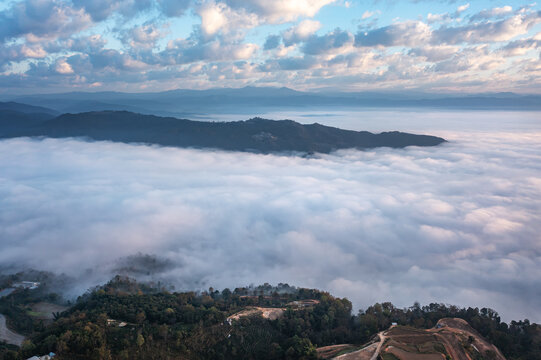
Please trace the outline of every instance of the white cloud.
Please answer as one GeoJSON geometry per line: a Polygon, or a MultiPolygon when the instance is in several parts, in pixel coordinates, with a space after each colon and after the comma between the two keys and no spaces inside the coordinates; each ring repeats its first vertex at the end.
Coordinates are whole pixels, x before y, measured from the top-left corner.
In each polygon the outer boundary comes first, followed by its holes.
{"type": "Polygon", "coordinates": [[[184,15],[185,11],[188,9],[192,2],[191,0],[158,0],[158,4],[159,4],[162,10],[167,16],[174,17],[178,17],[184,15]]]}
{"type": "Polygon", "coordinates": [[[473,16],[472,15],[472,20],[477,20],[488,19],[492,18],[499,17],[512,13],[513,9],[511,6],[505,6],[501,7],[496,7],[488,10],[484,10],[473,16]]]}
{"type": "Polygon", "coordinates": [[[460,14],[461,13],[467,10],[468,8],[469,10],[470,4],[468,3],[463,5],[462,5],[457,8],[456,12],[460,14]]]}
{"type": "MultiPolygon", "coordinates": [[[[103,21],[115,13],[118,13],[126,17],[133,17],[138,13],[144,10],[148,10],[153,4],[153,0],[94,0],[90,1],[86,0],[72,0],[75,6],[85,10],[85,12],[91,15],[94,21],[103,21]]],[[[183,0],[178,0],[179,4],[183,2],[183,0]]]]}
{"type": "Polygon", "coordinates": [[[302,50],[306,54],[314,55],[330,53],[334,54],[339,53],[352,48],[354,41],[354,35],[338,28],[333,31],[322,36],[311,36],[306,42],[302,50]]]}
{"type": "Polygon", "coordinates": [[[271,1],[265,0],[226,0],[232,7],[245,9],[256,14],[266,22],[275,24],[293,21],[301,17],[312,17],[318,13],[321,8],[336,1],[337,0],[275,0],[271,1]]]}
{"type": "Polygon", "coordinates": [[[426,24],[420,21],[406,21],[375,29],[365,32],[360,32],[356,35],[355,42],[356,46],[363,46],[367,47],[372,46],[417,46],[426,44],[430,40],[432,33],[431,28],[426,24]]]}
{"type": "Polygon", "coordinates": [[[366,11],[362,14],[361,19],[367,19],[371,17],[377,13],[373,11],[368,11],[368,10],[366,11]]]}
{"type": "Polygon", "coordinates": [[[12,7],[0,12],[0,41],[24,36],[28,42],[39,42],[45,39],[54,39],[61,36],[65,37],[73,34],[85,29],[90,26],[92,22],[90,16],[82,9],[77,9],[70,6],[70,4],[59,0],[28,0],[13,3],[12,7]]]}
{"type": "Polygon", "coordinates": [[[65,58],[57,60],[55,67],[55,71],[61,74],[65,75],[74,73],[73,69],[69,63],[68,62],[67,63],[65,58]]]}
{"type": "Polygon", "coordinates": [[[206,1],[199,7],[198,12],[201,18],[201,28],[204,34],[208,36],[214,35],[220,31],[227,33],[238,30],[238,29],[255,27],[259,24],[259,20],[256,14],[249,13],[244,9],[232,9],[227,4],[220,2],[206,1]]]}
{"type": "Polygon", "coordinates": [[[282,35],[284,43],[287,46],[300,42],[305,41],[318,30],[320,29],[322,25],[319,21],[311,20],[307,19],[299,23],[299,24],[284,31],[282,35]]]}
{"type": "Polygon", "coordinates": [[[432,62],[436,62],[451,58],[451,57],[459,52],[459,48],[455,46],[447,46],[444,45],[440,46],[427,46],[410,49],[410,53],[414,55],[419,56],[425,57],[428,61],[432,62]]]}
{"type": "Polygon", "coordinates": [[[526,14],[528,15],[519,14],[502,20],[491,22],[485,22],[455,27],[443,27],[434,31],[432,43],[446,43],[450,44],[467,43],[498,42],[510,40],[519,35],[525,34],[535,25],[541,22],[541,13],[526,14]]]}
{"type": "Polygon", "coordinates": [[[537,39],[534,37],[530,39],[525,39],[517,40],[510,42],[506,45],[500,49],[506,56],[518,56],[527,54],[530,51],[539,47],[540,47],[541,39],[537,39]]]}
{"type": "Polygon", "coordinates": [[[154,47],[157,40],[163,37],[164,35],[160,29],[156,25],[152,24],[143,24],[145,25],[135,27],[126,32],[124,37],[124,41],[129,44],[132,48],[137,49],[150,49],[154,47]]]}
{"type": "Polygon", "coordinates": [[[356,15],[346,8],[348,2],[327,0],[196,0],[123,0],[119,1],[105,0],[20,0],[6,5],[0,13],[0,92],[28,92],[33,88],[47,87],[52,91],[69,91],[74,84],[84,90],[84,78],[87,84],[102,84],[104,89],[119,90],[149,89],[160,90],[160,81],[167,89],[177,87],[181,78],[184,85],[200,88],[249,85],[254,83],[293,87],[300,90],[312,90],[319,87],[354,90],[421,88],[429,90],[456,90],[467,85],[470,91],[484,91],[487,87],[499,91],[538,92],[537,75],[539,68],[539,34],[535,35],[541,16],[535,5],[494,7],[474,14],[468,4],[451,2],[437,14],[428,13],[425,19],[399,19],[397,23],[386,24],[374,17],[379,11],[374,7],[356,7],[356,15]],[[324,7],[333,5],[332,12],[345,14],[348,21],[338,21],[334,15],[314,18],[324,7]],[[231,69],[247,72],[216,75],[215,68],[231,69]],[[203,64],[199,72],[188,71],[187,64],[203,64]],[[237,67],[234,61],[249,60],[251,67],[237,67]],[[56,66],[64,57],[73,71],[65,65],[56,66]],[[234,75],[236,82],[229,82],[234,75]]]}
{"type": "Polygon", "coordinates": [[[8,46],[0,47],[0,63],[5,63],[13,61],[18,61],[26,59],[40,59],[45,58],[48,54],[46,50],[39,44],[17,44],[8,46]]]}
{"type": "Polygon", "coordinates": [[[345,151],[312,159],[282,156],[166,148],[98,142],[90,143],[71,139],[57,140],[12,139],[0,141],[0,152],[11,154],[0,158],[0,195],[3,205],[0,210],[0,265],[4,268],[30,266],[103,280],[113,273],[117,258],[141,252],[155,254],[170,261],[173,267],[156,276],[176,282],[181,288],[234,287],[251,283],[282,282],[331,290],[340,296],[349,296],[356,306],[365,306],[375,301],[392,301],[406,307],[415,301],[455,303],[463,306],[492,306],[506,317],[540,319],[540,278],[524,274],[539,274],[541,204],[539,132],[510,134],[449,132],[450,143],[436,148],[380,149],[365,151],[345,151]]]}
{"type": "MultiPolygon", "coordinates": [[[[202,3],[197,12],[202,18],[201,28],[206,35],[214,35],[220,30],[228,32],[242,28],[252,28],[262,24],[269,23],[273,24],[293,21],[302,16],[307,17],[312,17],[325,5],[334,2],[334,0],[300,0],[258,1],[232,0],[223,2],[211,0],[207,0],[202,3]]],[[[313,21],[305,20],[297,26],[299,33],[313,30],[317,22],[313,21]]]]}

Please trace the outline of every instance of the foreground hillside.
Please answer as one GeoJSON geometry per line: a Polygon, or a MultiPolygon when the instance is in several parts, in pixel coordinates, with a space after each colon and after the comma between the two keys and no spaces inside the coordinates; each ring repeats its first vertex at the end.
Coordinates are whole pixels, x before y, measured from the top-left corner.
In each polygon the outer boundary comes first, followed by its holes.
{"type": "Polygon", "coordinates": [[[351,304],[347,299],[336,298],[327,293],[312,289],[297,288],[282,284],[218,291],[211,288],[203,293],[186,292],[170,293],[157,286],[141,285],[127,278],[117,277],[106,285],[90,291],[62,311],[56,311],[49,321],[36,314],[36,304],[52,304],[61,301],[57,296],[47,293],[46,286],[35,289],[18,290],[0,298],[0,312],[7,316],[12,329],[25,335],[27,339],[18,347],[6,344],[0,346],[0,359],[25,359],[31,356],[56,353],[56,359],[315,359],[319,358],[404,360],[415,359],[539,359],[541,352],[541,327],[527,321],[503,323],[495,312],[489,309],[465,309],[437,304],[422,307],[415,305],[407,309],[398,309],[389,303],[377,304],[353,316],[351,304]]]}
{"type": "Polygon", "coordinates": [[[145,143],[179,147],[208,148],[236,151],[248,151],[266,153],[275,152],[328,153],[334,150],[350,148],[364,149],[378,147],[434,146],[446,141],[442,138],[426,135],[417,135],[399,132],[386,132],[377,134],[347,130],[316,124],[305,125],[289,120],[276,121],[257,118],[245,121],[227,122],[210,122],[186,120],[145,115],[123,111],[107,111],[72,114],[65,114],[55,117],[46,114],[20,113],[6,110],[0,113],[0,138],[27,136],[44,136],[57,138],[70,137],[85,137],[96,140],[106,140],[130,143],[145,143]]]}
{"type": "Polygon", "coordinates": [[[506,360],[498,348],[489,342],[468,324],[465,320],[457,318],[444,318],[439,320],[435,327],[430,329],[420,329],[409,326],[392,325],[388,330],[382,331],[374,339],[357,350],[353,345],[336,345],[319,348],[318,353],[323,359],[351,360],[387,359],[410,360],[438,360],[442,359],[465,360],[479,359],[506,360]]]}

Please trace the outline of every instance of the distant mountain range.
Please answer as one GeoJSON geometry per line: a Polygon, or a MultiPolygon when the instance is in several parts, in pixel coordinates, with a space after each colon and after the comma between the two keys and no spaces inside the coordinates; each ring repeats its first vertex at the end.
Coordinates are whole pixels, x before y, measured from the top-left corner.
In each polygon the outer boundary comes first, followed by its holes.
{"type": "Polygon", "coordinates": [[[337,149],[352,148],[364,149],[378,147],[434,146],[445,142],[442,138],[425,135],[417,135],[399,132],[387,132],[376,134],[364,131],[360,132],[340,129],[319,124],[304,125],[290,120],[277,121],[255,118],[245,121],[223,122],[206,122],[139,114],[125,111],[104,111],[56,115],[52,110],[31,106],[26,108],[24,104],[8,103],[0,103],[0,138],[27,136],[43,136],[56,138],[75,137],[84,137],[96,140],[106,140],[129,143],[146,143],[167,146],[201,148],[212,148],[235,151],[248,151],[262,153],[280,152],[327,153],[337,149]]]}
{"type": "Polygon", "coordinates": [[[414,92],[395,93],[373,92],[324,92],[320,93],[296,91],[288,88],[258,87],[245,87],[236,89],[230,88],[202,90],[176,90],[154,93],[88,92],[74,92],[58,94],[42,94],[19,96],[3,96],[2,100],[36,105],[46,107],[61,113],[75,113],[93,111],[120,110],[164,116],[184,117],[212,113],[254,113],[255,108],[259,111],[308,107],[312,109],[334,107],[348,108],[369,107],[404,108],[490,109],[519,110],[541,110],[541,95],[521,95],[510,93],[497,93],[466,95],[431,94],[414,92]]]}

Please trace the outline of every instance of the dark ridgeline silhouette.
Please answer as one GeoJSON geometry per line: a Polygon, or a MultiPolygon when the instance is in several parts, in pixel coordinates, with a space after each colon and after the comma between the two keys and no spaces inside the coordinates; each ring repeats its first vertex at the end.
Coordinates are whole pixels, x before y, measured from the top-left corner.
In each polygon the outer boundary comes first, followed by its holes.
{"type": "Polygon", "coordinates": [[[74,137],[84,137],[96,140],[107,140],[128,143],[144,143],[178,147],[211,148],[234,151],[247,151],[261,153],[283,152],[320,153],[328,153],[334,150],[350,148],[364,149],[378,147],[434,146],[446,141],[442,138],[426,135],[417,135],[399,132],[387,132],[376,134],[365,131],[357,131],[345,130],[315,123],[306,125],[289,120],[278,121],[255,118],[246,121],[220,122],[193,121],[189,120],[140,114],[123,111],[106,111],[56,115],[52,112],[41,111],[29,112],[5,110],[0,106],[0,137],[41,136],[57,138],[74,137]]]}

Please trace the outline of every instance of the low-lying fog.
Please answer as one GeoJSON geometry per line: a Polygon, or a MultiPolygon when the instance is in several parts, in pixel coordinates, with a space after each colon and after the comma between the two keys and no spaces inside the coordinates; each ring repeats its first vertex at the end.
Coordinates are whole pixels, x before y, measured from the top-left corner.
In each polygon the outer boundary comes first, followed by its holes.
{"type": "Polygon", "coordinates": [[[312,158],[170,148],[103,142],[86,142],[74,139],[35,139],[21,138],[0,141],[0,266],[6,271],[31,267],[81,277],[78,292],[117,273],[120,258],[136,254],[155,254],[169,266],[156,268],[151,276],[173,282],[177,289],[221,288],[268,282],[320,288],[350,299],[358,309],[379,301],[391,301],[399,306],[433,302],[495,308],[506,320],[524,318],[541,322],[541,126],[538,113],[460,112],[452,122],[449,113],[396,113],[394,121],[388,112],[365,112],[364,118],[373,118],[353,126],[328,122],[333,125],[370,130],[408,130],[444,136],[451,142],[434,148],[380,149],[365,151],[348,150],[312,158]],[[399,125],[410,119],[409,129],[399,125]]]}

